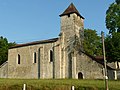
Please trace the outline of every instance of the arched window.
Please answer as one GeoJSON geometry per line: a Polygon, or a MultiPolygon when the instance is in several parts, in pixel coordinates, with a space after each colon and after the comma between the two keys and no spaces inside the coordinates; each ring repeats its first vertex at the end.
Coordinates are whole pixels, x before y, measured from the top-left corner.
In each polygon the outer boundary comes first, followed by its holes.
{"type": "Polygon", "coordinates": [[[20,55],[18,53],[18,64],[20,64],[20,55]]]}
{"type": "Polygon", "coordinates": [[[34,52],[33,55],[33,63],[36,63],[36,52],[34,52]]]}
{"type": "Polygon", "coordinates": [[[78,79],[83,79],[83,75],[80,71],[78,74],[78,79]]]}
{"type": "Polygon", "coordinates": [[[50,50],[50,62],[53,62],[53,52],[54,51],[50,50]]]}

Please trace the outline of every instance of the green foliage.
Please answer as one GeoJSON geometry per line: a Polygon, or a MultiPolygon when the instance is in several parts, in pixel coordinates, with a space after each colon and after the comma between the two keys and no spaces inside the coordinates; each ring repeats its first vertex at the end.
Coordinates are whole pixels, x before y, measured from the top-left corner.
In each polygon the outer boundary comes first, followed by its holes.
{"type": "Polygon", "coordinates": [[[105,41],[106,49],[106,54],[108,58],[109,63],[110,62],[114,61],[112,62],[119,61],[120,61],[120,0],[115,0],[115,2],[111,4],[107,11],[106,12],[106,26],[108,30],[109,28],[109,34],[111,34],[107,36],[105,41]]]}
{"type": "Polygon", "coordinates": [[[8,53],[8,48],[16,44],[14,43],[8,43],[8,42],[7,38],[3,38],[1,35],[0,40],[0,65],[6,61],[7,61],[8,53]]]}
{"type": "Polygon", "coordinates": [[[102,55],[102,48],[101,37],[96,34],[98,33],[94,30],[89,29],[85,29],[84,32],[84,43],[83,47],[85,51],[86,52],[91,55],[95,56],[100,55],[102,55]]]}
{"type": "Polygon", "coordinates": [[[113,35],[111,36],[107,36],[105,42],[106,50],[106,54],[108,58],[109,63],[110,62],[114,61],[112,62],[119,61],[120,61],[120,33],[115,33],[117,32],[113,33],[113,35]]]}
{"type": "Polygon", "coordinates": [[[120,0],[117,0],[113,3],[112,3],[106,12],[106,26],[108,30],[109,28],[109,33],[112,34],[114,32],[120,32],[120,0]]]}
{"type": "Polygon", "coordinates": [[[120,4],[120,0],[116,0],[116,3],[119,4],[120,4]]]}
{"type": "Polygon", "coordinates": [[[8,48],[8,42],[6,38],[3,38],[1,35],[0,40],[0,64],[1,64],[7,60],[8,48]]]}

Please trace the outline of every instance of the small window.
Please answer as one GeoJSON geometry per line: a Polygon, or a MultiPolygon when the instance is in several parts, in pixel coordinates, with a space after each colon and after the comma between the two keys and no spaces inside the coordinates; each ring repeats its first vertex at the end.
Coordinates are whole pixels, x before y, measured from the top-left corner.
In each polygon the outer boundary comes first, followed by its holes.
{"type": "Polygon", "coordinates": [[[18,64],[20,64],[20,55],[18,53],[18,64]]]}
{"type": "Polygon", "coordinates": [[[36,63],[36,52],[34,52],[33,55],[33,63],[36,63]]]}
{"type": "Polygon", "coordinates": [[[53,62],[53,52],[54,51],[50,50],[50,62],[53,62]]]}
{"type": "Polygon", "coordinates": [[[70,14],[68,14],[68,17],[70,17],[70,14]]]}

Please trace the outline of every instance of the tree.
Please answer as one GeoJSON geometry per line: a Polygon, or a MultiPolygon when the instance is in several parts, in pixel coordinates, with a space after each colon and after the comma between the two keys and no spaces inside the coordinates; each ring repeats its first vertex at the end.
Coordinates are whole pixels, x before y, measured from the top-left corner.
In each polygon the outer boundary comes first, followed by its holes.
{"type": "Polygon", "coordinates": [[[120,61],[120,33],[115,32],[115,33],[112,34],[114,35],[110,36],[110,35],[106,37],[105,42],[106,50],[106,54],[108,58],[108,62],[111,62],[120,61]]]}
{"type": "Polygon", "coordinates": [[[107,11],[106,12],[106,26],[108,30],[109,28],[109,33],[111,34],[115,32],[120,32],[120,0],[115,0],[115,2],[111,4],[107,11]]]}
{"type": "Polygon", "coordinates": [[[7,54],[8,46],[8,42],[6,38],[3,38],[1,35],[0,40],[0,64],[1,64],[7,60],[7,54]]]}
{"type": "Polygon", "coordinates": [[[115,2],[111,4],[106,12],[106,26],[109,31],[109,35],[107,36],[105,40],[106,50],[106,54],[108,58],[108,61],[111,62],[120,61],[120,0],[115,0],[115,2]]]}
{"type": "Polygon", "coordinates": [[[16,44],[14,43],[8,43],[8,42],[7,38],[3,38],[1,35],[0,40],[0,65],[6,61],[7,61],[8,55],[8,48],[16,44]]]}
{"type": "Polygon", "coordinates": [[[95,56],[102,55],[102,46],[101,37],[96,34],[98,33],[94,30],[89,29],[85,29],[84,32],[84,44],[83,42],[84,46],[83,44],[84,51],[91,55],[95,56]]]}

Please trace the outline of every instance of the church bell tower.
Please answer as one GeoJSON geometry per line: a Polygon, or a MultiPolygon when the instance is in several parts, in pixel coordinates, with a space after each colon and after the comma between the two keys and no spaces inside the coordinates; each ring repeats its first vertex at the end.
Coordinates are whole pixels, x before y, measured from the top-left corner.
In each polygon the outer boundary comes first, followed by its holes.
{"type": "Polygon", "coordinates": [[[84,23],[84,17],[82,16],[81,15],[76,8],[72,2],[65,11],[60,15],[61,21],[61,31],[60,35],[61,41],[62,59],[61,58],[62,64],[62,68],[61,70],[63,78],[76,78],[76,55],[74,51],[74,47],[72,47],[75,40],[76,40],[76,36],[79,40],[79,46],[77,47],[82,48],[82,44],[84,35],[84,26],[83,21],[84,23]]]}
{"type": "Polygon", "coordinates": [[[84,23],[84,17],[82,16],[81,15],[76,8],[72,2],[65,11],[60,15],[61,19],[61,36],[64,38],[62,38],[64,42],[63,42],[66,47],[67,45],[70,40],[71,39],[75,36],[77,36],[80,40],[81,43],[83,41],[84,33],[84,26],[83,21],[84,23]]]}

